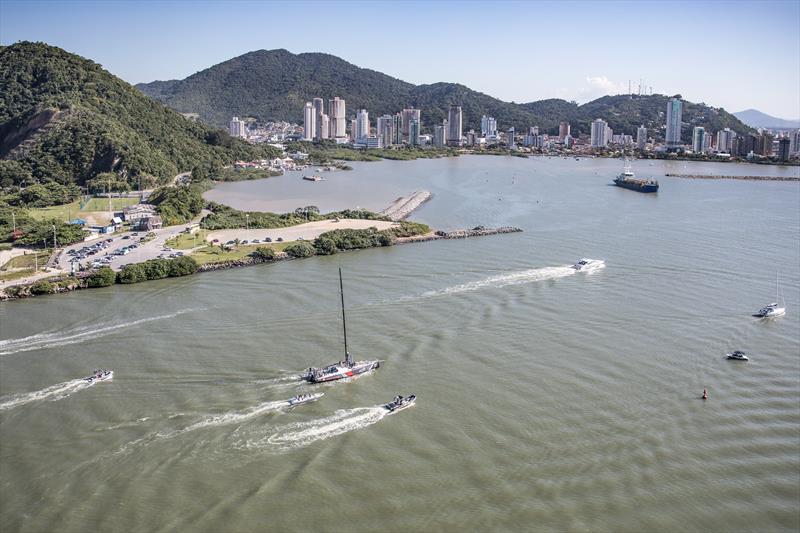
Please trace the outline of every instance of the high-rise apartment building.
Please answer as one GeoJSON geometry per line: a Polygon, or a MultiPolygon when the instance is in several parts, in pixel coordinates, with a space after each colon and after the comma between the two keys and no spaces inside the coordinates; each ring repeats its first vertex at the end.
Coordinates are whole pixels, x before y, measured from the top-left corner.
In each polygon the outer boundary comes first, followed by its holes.
{"type": "Polygon", "coordinates": [[[359,139],[370,136],[370,125],[368,112],[364,109],[361,109],[356,116],[356,123],[355,138],[359,139]]]}
{"type": "Polygon", "coordinates": [[[481,119],[481,136],[488,138],[497,138],[497,123],[495,118],[487,115],[483,115],[481,119]]]}
{"type": "Polygon", "coordinates": [[[789,150],[791,155],[800,153],[800,130],[796,130],[789,133],[790,145],[789,150]]]}
{"type": "Polygon", "coordinates": [[[705,142],[705,137],[706,135],[704,127],[695,126],[693,129],[692,138],[692,151],[695,153],[699,153],[704,152],[705,142]]]}
{"type": "Polygon", "coordinates": [[[682,101],[678,98],[670,98],[667,104],[666,123],[666,140],[667,148],[678,148],[681,144],[681,133],[682,111],[682,101]]]}
{"type": "Polygon", "coordinates": [[[409,134],[408,141],[410,146],[420,146],[420,122],[415,119],[411,119],[408,125],[409,127],[409,134]]]}
{"type": "Polygon", "coordinates": [[[643,150],[645,149],[647,141],[647,129],[642,124],[637,130],[636,144],[638,149],[643,150]]]}
{"type": "Polygon", "coordinates": [[[330,124],[329,115],[322,113],[320,123],[318,124],[319,134],[319,139],[327,139],[331,138],[330,133],[330,124]]]}
{"type": "Polygon", "coordinates": [[[303,140],[307,141],[311,141],[315,138],[316,128],[316,112],[311,102],[306,102],[304,109],[304,123],[303,140]]]}
{"type": "Polygon", "coordinates": [[[445,129],[443,125],[434,126],[433,145],[438,148],[441,148],[445,146],[445,129]]]}
{"type": "Polygon", "coordinates": [[[402,119],[402,134],[404,138],[409,138],[409,130],[411,121],[415,120],[419,123],[421,123],[421,110],[414,108],[407,108],[402,111],[401,115],[402,119]]]}
{"type": "Polygon", "coordinates": [[[349,137],[352,142],[356,142],[360,137],[357,136],[357,132],[358,128],[357,119],[356,120],[355,118],[350,120],[350,137],[349,137]]]}
{"type": "Polygon", "coordinates": [[[561,121],[559,127],[559,139],[563,141],[566,136],[570,135],[570,126],[569,122],[567,122],[561,121]]]}
{"type": "Polygon", "coordinates": [[[506,145],[508,149],[514,149],[516,148],[515,137],[515,129],[516,128],[512,127],[507,131],[506,138],[506,145]]]}
{"type": "Polygon", "coordinates": [[[244,121],[240,120],[239,117],[234,116],[229,124],[229,132],[231,136],[242,138],[246,138],[246,129],[244,121]]]}
{"type": "Polygon", "coordinates": [[[790,140],[788,137],[784,137],[778,140],[778,159],[784,162],[788,161],[790,156],[790,140]]]}
{"type": "Polygon", "coordinates": [[[404,136],[403,131],[403,113],[398,113],[393,116],[393,133],[394,137],[392,143],[392,144],[397,145],[401,145],[403,141],[404,136]]]}
{"type": "Polygon", "coordinates": [[[460,146],[462,141],[462,111],[461,106],[451,105],[448,112],[448,123],[447,144],[450,146],[460,146]]]}
{"type": "Polygon", "coordinates": [[[607,147],[608,141],[606,134],[608,127],[606,122],[598,118],[591,123],[591,147],[607,147]]]}
{"type": "Polygon", "coordinates": [[[724,130],[720,130],[717,134],[716,151],[720,153],[726,153],[731,154],[733,147],[733,141],[737,134],[729,128],[725,128],[724,130]]]}
{"type": "Polygon", "coordinates": [[[335,97],[331,100],[329,100],[329,138],[347,138],[346,127],[346,111],[345,100],[339,98],[339,97],[335,97]]]}
{"type": "Polygon", "coordinates": [[[324,100],[321,98],[314,98],[312,103],[316,117],[315,118],[315,128],[313,136],[315,140],[322,140],[321,131],[322,117],[324,114],[324,100]]]}
{"type": "Polygon", "coordinates": [[[390,115],[384,115],[377,118],[376,132],[381,141],[381,146],[391,146],[394,142],[394,132],[393,128],[394,124],[394,118],[390,115]]]}

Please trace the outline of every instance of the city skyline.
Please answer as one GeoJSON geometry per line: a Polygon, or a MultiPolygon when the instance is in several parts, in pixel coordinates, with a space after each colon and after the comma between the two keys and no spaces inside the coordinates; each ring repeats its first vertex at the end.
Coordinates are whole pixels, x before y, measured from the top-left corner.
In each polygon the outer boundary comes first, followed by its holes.
{"type": "Polygon", "coordinates": [[[274,3],[152,2],[144,4],[125,2],[0,2],[0,42],[5,45],[21,40],[40,40],[92,59],[130,83],[182,78],[252,50],[284,48],[294,53],[313,52],[330,53],[361,67],[373,69],[414,84],[442,82],[460,83],[505,101],[519,103],[557,97],[582,103],[610,93],[638,92],[641,82],[648,91],[670,95],[680,93],[686,100],[702,102],[734,112],[750,108],[784,119],[800,118],[800,30],[800,3],[794,1],[706,3],[663,2],[594,4],[570,1],[556,6],[535,2],[499,2],[490,10],[480,3],[419,3],[378,3],[365,14],[361,3],[341,2],[335,16],[342,24],[365,29],[360,40],[341,39],[334,42],[323,32],[298,38],[306,14],[326,4],[317,2],[274,3]],[[402,55],[387,54],[378,46],[363,46],[363,40],[380,39],[380,20],[396,20],[410,9],[419,14],[416,33],[425,36],[418,47],[407,47],[402,55]],[[654,37],[646,46],[636,46],[634,37],[672,11],[691,10],[693,24],[676,27],[668,44],[654,37]],[[694,48],[697,37],[712,43],[735,39],[767,43],[769,54],[760,47],[741,47],[729,58],[697,58],[694,48]],[[537,54],[497,54],[500,38],[517,35],[520,44],[536,43],[537,54]],[[461,43],[469,53],[469,62],[453,60],[457,52],[432,56],[426,51],[444,41],[461,43]],[[608,34],[611,47],[624,53],[597,54],[597,32],[608,34]],[[481,30],[497,39],[474,41],[470,36],[481,30]],[[631,36],[627,46],[612,37],[621,33],[631,36]],[[441,20],[454,22],[441,27],[441,20]]]}

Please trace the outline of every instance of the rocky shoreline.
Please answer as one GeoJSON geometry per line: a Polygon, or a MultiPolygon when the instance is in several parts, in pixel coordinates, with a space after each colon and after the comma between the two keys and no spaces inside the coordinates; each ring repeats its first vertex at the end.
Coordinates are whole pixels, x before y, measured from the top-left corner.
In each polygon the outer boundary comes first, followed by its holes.
{"type": "Polygon", "coordinates": [[[665,176],[670,177],[686,179],[713,180],[737,180],[760,181],[800,181],[800,177],[786,176],[747,176],[725,175],[704,175],[684,174],[666,173],[665,176]]]}
{"type": "MultiPolygon", "coordinates": [[[[522,232],[521,228],[511,227],[487,228],[483,226],[478,226],[471,229],[464,229],[447,232],[443,231],[437,231],[418,236],[398,238],[394,243],[398,245],[450,239],[456,239],[522,232]]],[[[278,252],[272,260],[263,260],[252,257],[199,265],[196,273],[233,269],[295,259],[284,252],[278,252]]],[[[88,286],[87,279],[92,274],[88,272],[81,272],[74,277],[66,276],[45,278],[51,284],[57,284],[54,292],[43,294],[58,294],[78,290],[94,288],[88,286]]],[[[0,301],[26,298],[41,295],[31,290],[37,284],[19,285],[13,296],[0,289],[0,301]]]]}

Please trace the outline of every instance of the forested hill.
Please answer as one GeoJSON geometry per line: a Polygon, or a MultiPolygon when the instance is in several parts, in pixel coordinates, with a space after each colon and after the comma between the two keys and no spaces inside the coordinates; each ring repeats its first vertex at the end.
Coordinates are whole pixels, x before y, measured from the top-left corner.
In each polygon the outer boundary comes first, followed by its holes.
{"type": "Polygon", "coordinates": [[[252,146],[221,131],[186,119],[174,111],[146,97],[127,83],[109,73],[96,63],[44,43],[20,42],[0,49],[0,177],[0,188],[50,181],[82,185],[102,172],[115,172],[122,183],[149,185],[165,182],[180,172],[190,170],[196,165],[231,162],[240,158],[255,158],[264,153],[264,149],[252,146]]]}
{"type": "Polygon", "coordinates": [[[224,127],[233,116],[255,117],[260,120],[282,120],[301,123],[304,103],[318,96],[328,100],[338,96],[346,100],[348,115],[354,115],[357,109],[367,109],[372,119],[383,114],[393,114],[407,107],[421,108],[423,124],[441,123],[451,103],[460,104],[464,109],[465,127],[479,129],[481,113],[493,114],[503,124],[528,124],[534,117],[524,109],[457,84],[441,83],[417,86],[375,71],[358,67],[332,55],[319,53],[293,53],[280,49],[254,51],[213,66],[182,80],[159,81],[135,86],[142,92],[180,112],[197,113],[206,123],[224,127]]]}
{"type": "MultiPolygon", "coordinates": [[[[443,83],[416,86],[373,70],[360,68],[335,56],[319,53],[293,54],[285,49],[254,51],[213,66],[182,80],[157,81],[135,86],[147,95],[183,113],[198,113],[202,121],[224,128],[232,116],[253,117],[261,121],[280,120],[301,123],[304,103],[318,96],[328,100],[336,96],[346,99],[348,118],[354,116],[357,109],[367,108],[372,119],[383,114],[393,114],[406,107],[421,108],[423,125],[426,129],[443,121],[451,104],[462,105],[465,129],[480,130],[480,117],[485,114],[495,117],[501,130],[515,126],[518,132],[526,131],[529,126],[538,125],[543,133],[557,133],[559,121],[568,120],[574,132],[588,133],[590,121],[603,117],[616,132],[634,135],[638,126],[644,124],[652,135],[662,139],[667,96],[607,96],[582,105],[556,99],[519,104],[502,101],[459,84],[443,83]]],[[[684,139],[690,140],[692,125],[702,125],[713,131],[727,127],[742,132],[749,129],[732,115],[721,109],[684,102],[684,139]]]]}

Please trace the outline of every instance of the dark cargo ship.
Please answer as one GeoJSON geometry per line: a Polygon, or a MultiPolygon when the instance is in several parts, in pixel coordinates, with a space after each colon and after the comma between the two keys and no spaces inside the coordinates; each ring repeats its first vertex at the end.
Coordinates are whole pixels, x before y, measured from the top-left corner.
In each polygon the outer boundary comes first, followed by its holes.
{"type": "Polygon", "coordinates": [[[613,180],[615,185],[624,188],[645,193],[653,193],[658,191],[659,185],[657,181],[652,179],[648,180],[636,179],[630,167],[629,162],[626,162],[624,170],[618,177],[613,180]]]}

